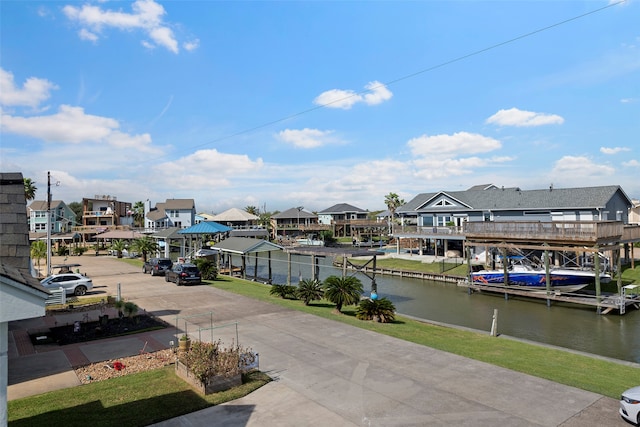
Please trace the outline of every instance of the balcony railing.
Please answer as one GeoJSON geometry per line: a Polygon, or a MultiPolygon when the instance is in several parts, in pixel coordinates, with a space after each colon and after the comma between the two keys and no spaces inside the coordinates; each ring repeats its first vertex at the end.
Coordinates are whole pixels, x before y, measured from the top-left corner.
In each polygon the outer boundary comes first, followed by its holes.
{"type": "Polygon", "coordinates": [[[117,215],[113,212],[99,211],[84,211],[83,213],[83,217],[114,217],[117,215]]]}
{"type": "Polygon", "coordinates": [[[467,222],[464,226],[464,233],[467,238],[479,239],[506,238],[523,240],[550,241],[554,240],[561,241],[587,242],[610,241],[622,238],[624,226],[621,222],[573,221],[534,222],[518,221],[511,222],[467,222]]]}
{"type": "Polygon", "coordinates": [[[463,227],[449,226],[424,226],[406,225],[402,225],[394,224],[392,228],[392,234],[396,235],[401,234],[431,235],[458,235],[463,234],[463,227]]]}

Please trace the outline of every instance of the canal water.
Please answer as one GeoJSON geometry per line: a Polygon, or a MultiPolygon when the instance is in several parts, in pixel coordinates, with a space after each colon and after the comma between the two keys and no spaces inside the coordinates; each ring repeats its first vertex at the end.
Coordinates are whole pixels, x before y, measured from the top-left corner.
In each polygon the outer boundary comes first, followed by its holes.
{"type": "MultiPolygon", "coordinates": [[[[398,313],[422,319],[490,332],[494,310],[498,310],[497,332],[504,335],[631,362],[640,363],[640,311],[630,308],[625,315],[612,314],[598,315],[594,307],[584,307],[575,305],[554,303],[548,308],[545,300],[532,300],[515,297],[505,300],[504,296],[481,293],[468,294],[467,288],[447,283],[377,275],[376,280],[379,297],[385,297],[393,302],[398,313]]],[[[312,278],[311,256],[291,255],[291,283],[295,285],[301,279],[312,278]]],[[[287,282],[288,271],[287,254],[272,251],[271,262],[273,283],[283,284],[287,282]]],[[[332,266],[333,257],[318,257],[318,278],[322,280],[331,275],[342,275],[342,270],[332,266]]],[[[258,276],[264,278],[268,276],[268,263],[265,257],[258,260],[258,276]]],[[[363,274],[349,271],[349,275],[355,275],[363,284],[366,292],[371,291],[371,280],[363,274]]],[[[248,257],[247,274],[253,276],[255,259],[248,257]]]]}

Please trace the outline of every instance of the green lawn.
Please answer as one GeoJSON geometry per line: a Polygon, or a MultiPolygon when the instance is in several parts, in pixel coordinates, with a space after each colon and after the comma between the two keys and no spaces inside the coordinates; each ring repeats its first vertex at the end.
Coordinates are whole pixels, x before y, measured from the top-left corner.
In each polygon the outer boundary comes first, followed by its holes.
{"type": "Polygon", "coordinates": [[[212,286],[264,301],[338,321],[419,344],[467,357],[597,393],[614,398],[619,398],[620,392],[637,384],[637,378],[640,378],[640,369],[619,363],[505,338],[493,337],[487,334],[434,325],[399,316],[395,323],[384,324],[362,321],[355,318],[355,306],[343,307],[344,315],[335,314],[333,305],[326,301],[317,301],[306,307],[301,301],[282,299],[269,294],[269,286],[258,283],[224,277],[212,282],[212,286]]]}
{"type": "Polygon", "coordinates": [[[234,389],[206,396],[202,396],[192,390],[188,384],[177,377],[172,366],[160,369],[56,391],[8,402],[9,426],[44,426],[57,427],[78,426],[105,427],[117,425],[128,426],[144,426],[155,423],[243,397],[270,381],[268,375],[258,372],[248,375],[244,384],[234,389]]]}

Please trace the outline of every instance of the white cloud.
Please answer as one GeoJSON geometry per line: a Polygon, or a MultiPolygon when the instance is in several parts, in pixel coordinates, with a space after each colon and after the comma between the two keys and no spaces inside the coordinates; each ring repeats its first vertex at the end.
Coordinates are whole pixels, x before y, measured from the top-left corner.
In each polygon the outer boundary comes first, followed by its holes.
{"type": "Polygon", "coordinates": [[[414,156],[448,156],[460,153],[466,154],[464,155],[489,152],[501,148],[502,144],[496,139],[478,134],[463,132],[459,132],[452,135],[443,134],[431,136],[425,135],[409,140],[407,144],[414,156]]]}
{"type": "Polygon", "coordinates": [[[565,119],[558,115],[526,111],[515,108],[512,108],[507,110],[502,109],[487,119],[485,123],[492,124],[496,124],[502,126],[528,127],[555,124],[563,124],[565,119]]]}
{"type": "Polygon", "coordinates": [[[552,172],[554,176],[563,178],[561,180],[577,183],[581,186],[589,186],[589,183],[596,183],[598,178],[606,176],[612,176],[615,172],[615,168],[604,164],[594,162],[593,160],[585,156],[564,156],[555,163],[552,172]]]}
{"type": "Polygon", "coordinates": [[[194,39],[194,40],[187,42],[183,43],[183,46],[185,50],[190,51],[196,50],[199,47],[200,41],[199,39],[194,39]]]}
{"type": "Polygon", "coordinates": [[[640,162],[637,160],[633,159],[626,162],[622,162],[623,166],[627,167],[631,167],[635,168],[636,167],[640,167],[640,162]]]}
{"type": "Polygon", "coordinates": [[[2,114],[2,120],[0,124],[2,131],[35,138],[50,142],[57,142],[75,144],[91,142],[104,143],[119,147],[125,147],[138,150],[147,150],[152,138],[148,134],[136,135],[131,135],[118,131],[119,125],[117,120],[110,118],[85,114],[84,109],[80,107],[74,107],[66,105],[61,105],[57,114],[45,116],[27,117],[10,116],[6,114],[2,114]]]}
{"type": "Polygon", "coordinates": [[[222,153],[214,149],[205,149],[176,160],[159,164],[154,167],[158,174],[171,188],[191,190],[195,192],[205,190],[210,192],[216,187],[228,187],[235,181],[250,178],[261,180],[259,175],[264,166],[261,158],[252,161],[248,155],[222,153]]]}
{"type": "Polygon", "coordinates": [[[0,105],[9,106],[27,106],[35,109],[43,102],[50,97],[50,91],[59,87],[45,79],[31,77],[26,80],[22,88],[18,88],[15,84],[14,77],[12,73],[0,68],[0,105]]]}
{"type": "MultiPolygon", "coordinates": [[[[178,43],[172,29],[163,22],[163,17],[166,13],[164,7],[153,0],[137,0],[132,5],[132,13],[102,9],[97,6],[86,4],[80,7],[68,5],[63,8],[63,12],[70,20],[75,21],[84,26],[79,33],[82,39],[95,41],[105,28],[114,28],[127,31],[134,30],[141,30],[157,45],[164,47],[174,53],[179,53],[178,43]]],[[[148,41],[143,41],[143,46],[150,47],[156,46],[148,41]]],[[[191,44],[191,49],[195,48],[191,44]]]]}
{"type": "Polygon", "coordinates": [[[96,42],[98,40],[98,36],[94,33],[84,28],[82,28],[78,33],[80,39],[85,40],[96,42]]]}
{"type": "Polygon", "coordinates": [[[331,130],[327,131],[306,128],[300,130],[290,129],[286,129],[278,133],[277,136],[282,141],[292,145],[297,148],[315,148],[337,142],[337,140],[331,136],[335,132],[331,130]]]}
{"type": "Polygon", "coordinates": [[[600,150],[603,154],[607,154],[609,155],[616,154],[620,152],[631,151],[631,149],[626,147],[601,147],[600,150]]]}
{"type": "Polygon", "coordinates": [[[357,93],[352,90],[332,89],[324,92],[314,99],[314,104],[331,108],[349,109],[357,103],[364,103],[367,105],[377,105],[392,98],[393,94],[385,85],[377,81],[373,81],[365,85],[366,92],[357,93]]]}

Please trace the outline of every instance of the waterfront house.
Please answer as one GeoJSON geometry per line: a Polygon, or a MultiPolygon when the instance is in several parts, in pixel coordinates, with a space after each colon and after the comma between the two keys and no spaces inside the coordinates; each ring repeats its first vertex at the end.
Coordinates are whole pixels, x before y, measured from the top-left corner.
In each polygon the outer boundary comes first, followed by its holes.
{"type": "Polygon", "coordinates": [[[154,231],[158,229],[163,229],[171,227],[175,227],[184,229],[195,225],[196,212],[194,199],[168,199],[162,203],[157,203],[155,207],[151,207],[149,200],[145,201],[145,230],[154,231]]]}

